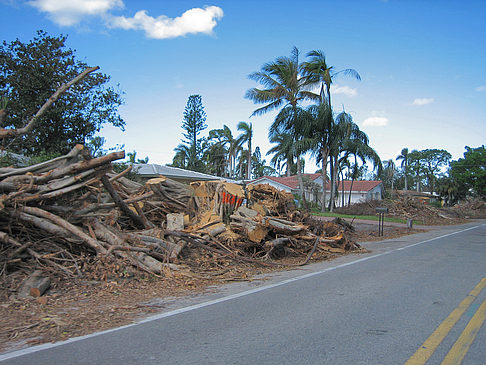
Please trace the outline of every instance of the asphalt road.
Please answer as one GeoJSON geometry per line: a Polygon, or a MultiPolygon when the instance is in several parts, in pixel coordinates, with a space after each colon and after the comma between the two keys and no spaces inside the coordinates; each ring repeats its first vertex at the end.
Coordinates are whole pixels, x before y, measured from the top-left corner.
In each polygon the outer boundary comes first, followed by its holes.
{"type": "Polygon", "coordinates": [[[458,355],[467,364],[486,364],[486,325],[482,325],[486,309],[486,256],[486,221],[461,226],[441,227],[429,232],[366,245],[373,253],[347,256],[333,261],[310,265],[303,269],[280,273],[265,281],[230,285],[214,293],[177,303],[168,311],[138,324],[61,344],[40,346],[18,352],[0,355],[2,364],[373,364],[421,364],[440,364],[447,355],[457,363],[458,355]]]}

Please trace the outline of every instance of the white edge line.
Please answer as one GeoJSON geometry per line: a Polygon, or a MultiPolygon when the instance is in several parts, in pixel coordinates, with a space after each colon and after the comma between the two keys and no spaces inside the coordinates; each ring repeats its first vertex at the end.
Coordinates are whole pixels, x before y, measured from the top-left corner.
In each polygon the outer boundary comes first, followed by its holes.
{"type": "Polygon", "coordinates": [[[486,225],[486,223],[480,225],[471,227],[433,238],[418,242],[413,244],[359,259],[321,270],[285,280],[272,284],[248,290],[216,299],[151,316],[136,322],[126,325],[86,335],[73,338],[67,340],[54,343],[48,343],[35,346],[29,348],[23,349],[0,355],[0,361],[1,361],[60,346],[71,343],[121,330],[145,323],[184,313],[249,295],[312,277],[334,270],[366,261],[371,259],[389,254],[396,251],[401,251],[419,245],[458,234],[481,227],[486,225]]]}

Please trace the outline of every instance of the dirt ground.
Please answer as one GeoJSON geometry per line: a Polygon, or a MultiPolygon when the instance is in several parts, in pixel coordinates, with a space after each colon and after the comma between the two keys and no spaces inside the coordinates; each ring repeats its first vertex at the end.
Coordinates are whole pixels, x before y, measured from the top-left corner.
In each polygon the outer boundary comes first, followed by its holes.
{"type": "MultiPolygon", "coordinates": [[[[251,280],[254,276],[278,270],[284,270],[297,263],[295,258],[288,258],[281,262],[283,266],[263,267],[247,264],[222,263],[219,271],[210,270],[205,276],[204,271],[198,276],[188,275],[183,272],[167,272],[165,276],[159,278],[138,273],[130,277],[107,277],[103,280],[77,280],[69,282],[53,282],[47,294],[37,299],[15,299],[11,297],[0,304],[0,352],[11,351],[47,342],[55,342],[131,323],[136,319],[164,310],[159,298],[174,298],[201,293],[210,286],[219,285],[233,281],[251,280]]],[[[379,237],[376,224],[353,223],[356,232],[350,234],[351,239],[361,242],[392,238],[421,231],[416,229],[410,230],[400,225],[386,225],[383,237],[379,237]]],[[[311,261],[330,260],[337,255],[329,254],[327,255],[315,255],[311,261]]]]}

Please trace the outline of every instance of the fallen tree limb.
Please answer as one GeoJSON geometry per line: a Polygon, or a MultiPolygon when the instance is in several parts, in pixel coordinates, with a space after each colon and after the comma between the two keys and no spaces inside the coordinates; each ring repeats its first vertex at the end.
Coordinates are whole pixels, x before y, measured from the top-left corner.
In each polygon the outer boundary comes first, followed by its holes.
{"type": "MultiPolygon", "coordinates": [[[[66,234],[63,232],[68,232],[74,235],[80,239],[97,252],[100,253],[106,253],[106,250],[101,244],[77,227],[56,215],[36,207],[22,207],[21,210],[24,213],[30,214],[37,217],[44,218],[54,223],[52,226],[43,225],[38,223],[38,227],[51,227],[50,229],[55,233],[59,233],[66,234]]],[[[26,217],[21,215],[24,219],[26,217]]]]}
{"type": "Polygon", "coordinates": [[[113,187],[107,176],[102,176],[101,181],[108,192],[114,201],[117,206],[121,209],[123,213],[127,215],[137,227],[142,228],[153,228],[147,225],[142,218],[131,210],[128,206],[122,199],[118,193],[113,187]]]}
{"type": "Polygon", "coordinates": [[[17,136],[29,133],[34,127],[36,123],[39,118],[63,93],[73,85],[85,78],[90,73],[99,69],[99,66],[88,68],[73,79],[65,84],[61,85],[52,96],[48,99],[31,119],[27,123],[24,127],[17,129],[0,129],[0,139],[17,136]]]}

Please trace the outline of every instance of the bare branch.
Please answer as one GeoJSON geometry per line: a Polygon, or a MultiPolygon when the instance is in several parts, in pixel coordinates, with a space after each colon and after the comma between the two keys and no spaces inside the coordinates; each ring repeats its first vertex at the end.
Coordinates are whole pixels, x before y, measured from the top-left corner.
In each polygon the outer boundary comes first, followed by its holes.
{"type": "Polygon", "coordinates": [[[65,84],[59,87],[56,91],[44,104],[37,112],[28,122],[24,127],[17,129],[0,129],[0,139],[22,135],[29,133],[34,127],[38,119],[63,93],[73,85],[77,83],[86,77],[90,73],[99,69],[99,66],[88,68],[72,80],[65,84]]]}

